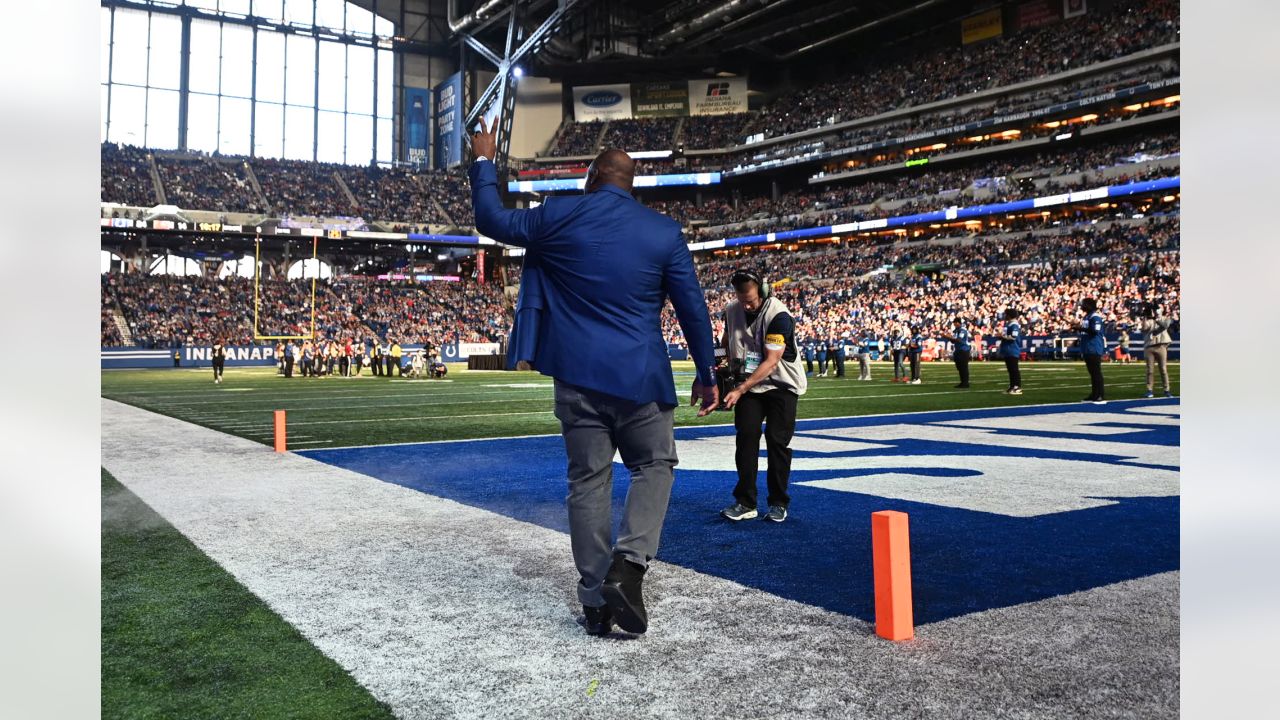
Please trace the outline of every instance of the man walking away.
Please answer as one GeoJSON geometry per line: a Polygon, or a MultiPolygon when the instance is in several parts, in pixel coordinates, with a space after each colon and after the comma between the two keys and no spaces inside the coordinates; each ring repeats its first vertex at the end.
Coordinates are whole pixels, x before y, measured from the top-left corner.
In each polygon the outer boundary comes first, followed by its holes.
{"type": "Polygon", "coordinates": [[[572,552],[580,578],[577,587],[588,634],[607,635],[615,621],[625,632],[642,633],[649,628],[641,582],[657,551],[677,463],[673,430],[676,393],[660,315],[669,297],[695,362],[702,417],[718,405],[710,318],[691,256],[678,223],[642,206],[631,196],[635,163],[622,149],[606,149],[589,165],[583,195],[550,197],[535,210],[510,210],[502,208],[495,165],[496,133],[483,121],[471,144],[475,158],[469,170],[477,230],[483,235],[536,252],[544,300],[533,363],[537,371],[555,379],[555,413],[561,424],[568,462],[568,512],[572,552]],[[632,476],[616,541],[612,542],[612,462],[618,452],[632,476]]]}

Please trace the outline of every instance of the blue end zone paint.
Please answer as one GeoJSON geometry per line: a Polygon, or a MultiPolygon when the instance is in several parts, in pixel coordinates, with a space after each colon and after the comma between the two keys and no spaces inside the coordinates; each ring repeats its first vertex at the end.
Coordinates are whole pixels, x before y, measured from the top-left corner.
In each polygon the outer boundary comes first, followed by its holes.
{"type": "MultiPolygon", "coordinates": [[[[1179,554],[1179,497],[1115,498],[1115,505],[1030,517],[1014,517],[794,484],[802,481],[858,475],[858,470],[797,471],[792,474],[792,517],[780,527],[755,520],[732,525],[716,516],[719,509],[732,501],[733,472],[678,470],[658,559],[802,602],[870,621],[874,618],[869,515],[877,510],[900,510],[910,514],[916,621],[930,623],[978,611],[1024,603],[1177,569],[1179,554]]],[[[394,483],[567,533],[564,445],[558,436],[299,452],[306,456],[394,483]]],[[[1075,405],[955,411],[861,418],[800,421],[797,432],[888,424],[936,422],[1068,412],[1121,413],[1135,404],[1113,403],[1105,407],[1075,405]]],[[[917,475],[962,477],[970,470],[920,470],[911,467],[911,454],[974,454],[974,445],[907,440],[890,451],[859,451],[841,455],[901,453],[902,467],[917,475]]],[[[1177,446],[1178,426],[1153,425],[1105,440],[1177,446]]],[[[983,447],[981,454],[1048,458],[1080,455],[991,445],[983,447]]],[[[676,429],[678,439],[732,435],[732,427],[676,429]]],[[[615,514],[625,498],[627,470],[615,464],[615,514]]],[[[1141,417],[1129,412],[1119,423],[1141,426],[1141,417]]],[[[1114,462],[1114,457],[1090,455],[1092,462],[1114,462]]],[[[1142,406],[1177,404],[1176,401],[1145,401],[1142,406]]],[[[1016,430],[1018,435],[1054,435],[1016,430]]],[[[761,462],[761,499],[765,495],[761,462]]]]}

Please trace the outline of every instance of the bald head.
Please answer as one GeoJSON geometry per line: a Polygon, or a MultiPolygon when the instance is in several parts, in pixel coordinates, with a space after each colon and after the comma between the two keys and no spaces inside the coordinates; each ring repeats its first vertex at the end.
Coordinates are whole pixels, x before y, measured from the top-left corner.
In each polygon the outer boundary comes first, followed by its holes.
{"type": "Polygon", "coordinates": [[[625,151],[615,148],[609,148],[600,153],[591,164],[588,169],[585,187],[585,191],[589,193],[597,190],[603,185],[613,185],[630,192],[632,191],[635,172],[635,162],[625,151]]]}

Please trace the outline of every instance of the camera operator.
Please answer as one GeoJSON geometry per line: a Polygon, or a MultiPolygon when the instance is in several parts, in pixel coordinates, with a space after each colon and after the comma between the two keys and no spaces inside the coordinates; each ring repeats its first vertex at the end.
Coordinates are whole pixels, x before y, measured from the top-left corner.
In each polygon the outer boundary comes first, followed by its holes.
{"type": "Polygon", "coordinates": [[[731,279],[737,298],[726,307],[724,344],[738,386],[724,397],[724,407],[735,409],[737,485],[734,490],[735,503],[720,512],[723,517],[736,521],[757,517],[757,477],[762,422],[766,423],[768,511],[765,520],[782,523],[787,517],[789,498],[787,491],[792,455],[789,445],[795,428],[798,398],[807,390],[807,379],[796,347],[794,319],[781,301],[771,295],[770,288],[756,272],[737,269],[731,279]]]}
{"type": "Polygon", "coordinates": [[[1144,341],[1143,352],[1146,369],[1146,398],[1154,397],[1154,369],[1158,366],[1163,386],[1165,397],[1172,397],[1167,364],[1167,351],[1173,340],[1169,332],[1171,321],[1161,310],[1158,304],[1146,303],[1140,310],[1141,319],[1138,327],[1142,331],[1144,341]]]}

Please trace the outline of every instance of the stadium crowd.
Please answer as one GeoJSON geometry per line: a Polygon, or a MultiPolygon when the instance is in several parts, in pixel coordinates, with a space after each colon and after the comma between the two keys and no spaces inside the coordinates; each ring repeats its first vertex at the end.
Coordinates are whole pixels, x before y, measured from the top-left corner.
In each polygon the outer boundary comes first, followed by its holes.
{"type": "Polygon", "coordinates": [[[201,155],[157,156],[157,166],[168,203],[187,209],[212,210],[231,212],[265,213],[268,208],[243,173],[241,161],[220,161],[201,155]]]}
{"type": "MultiPolygon", "coordinates": [[[[457,283],[404,284],[361,278],[342,278],[316,282],[315,326],[318,334],[330,338],[394,338],[401,343],[438,345],[451,342],[495,342],[509,333],[510,313],[499,284],[457,283]]],[[[210,344],[220,339],[230,346],[254,344],[253,280],[239,277],[212,279],[195,276],[150,275],[109,273],[102,276],[103,320],[102,345],[119,345],[121,340],[108,312],[118,300],[137,346],[163,348],[194,344],[210,344]]],[[[275,281],[261,281],[258,335],[302,335],[311,332],[311,280],[275,281]]]]}
{"type": "Polygon", "coordinates": [[[286,216],[304,215],[321,217],[332,216],[351,217],[357,212],[335,179],[335,172],[344,166],[326,163],[315,163],[303,161],[264,158],[256,158],[251,161],[251,166],[266,199],[276,213],[286,216]]]}
{"type": "Polygon", "coordinates": [[[149,170],[148,151],[137,147],[104,142],[101,146],[101,201],[131,206],[150,207],[158,203],[157,193],[149,170]]]}

